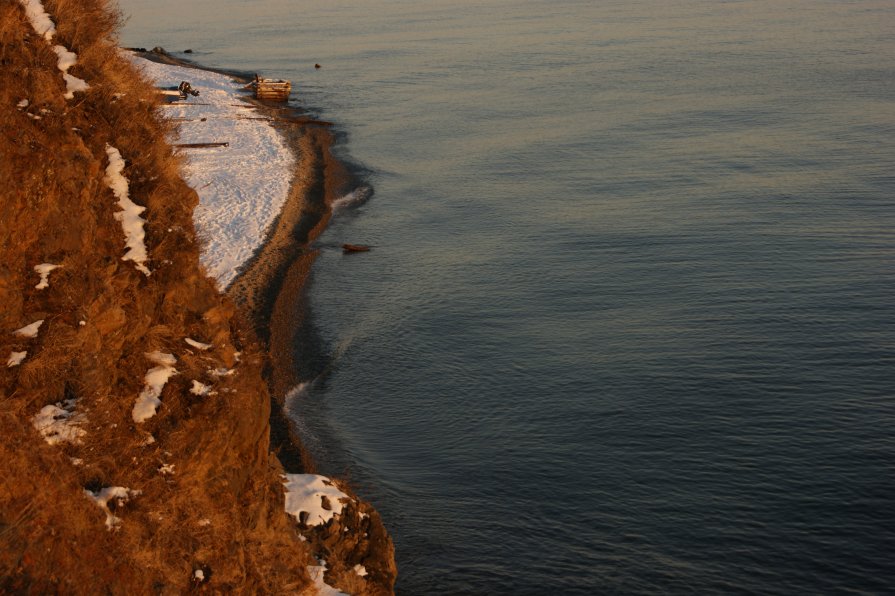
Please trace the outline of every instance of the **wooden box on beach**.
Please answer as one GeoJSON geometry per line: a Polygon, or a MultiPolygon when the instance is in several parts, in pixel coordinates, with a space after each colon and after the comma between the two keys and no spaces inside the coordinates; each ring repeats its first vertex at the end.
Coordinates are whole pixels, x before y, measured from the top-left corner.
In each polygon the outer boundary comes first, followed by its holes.
{"type": "Polygon", "coordinates": [[[286,80],[257,78],[254,82],[254,90],[256,99],[263,100],[279,101],[284,102],[288,100],[291,90],[291,82],[286,80]]]}

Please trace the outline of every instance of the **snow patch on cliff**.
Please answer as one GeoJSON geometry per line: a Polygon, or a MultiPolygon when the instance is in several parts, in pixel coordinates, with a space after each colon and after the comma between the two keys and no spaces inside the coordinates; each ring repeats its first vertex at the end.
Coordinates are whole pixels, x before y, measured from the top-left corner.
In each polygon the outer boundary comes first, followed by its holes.
{"type": "Polygon", "coordinates": [[[84,489],[85,495],[104,511],[106,515],[106,519],[105,523],[108,530],[114,530],[121,522],[120,518],[113,515],[108,505],[109,501],[114,501],[116,506],[116,510],[121,508],[132,498],[141,494],[140,490],[134,490],[124,487],[117,486],[115,487],[107,487],[95,492],[84,489]]]}
{"type": "Polygon", "coordinates": [[[50,273],[61,266],[59,265],[48,263],[42,263],[34,267],[34,271],[40,275],[40,281],[35,287],[35,289],[41,290],[49,287],[49,277],[50,273]]]}
{"type": "Polygon", "coordinates": [[[42,436],[48,444],[53,445],[66,442],[79,445],[80,439],[87,432],[79,427],[86,421],[84,415],[75,413],[76,400],[72,399],[43,407],[32,419],[32,425],[42,436]]]}
{"type": "Polygon", "coordinates": [[[302,521],[302,514],[306,513],[305,525],[312,526],[325,523],[332,519],[335,514],[340,514],[343,508],[343,500],[352,500],[349,496],[337,488],[329,478],[313,474],[288,474],[284,476],[286,491],[285,506],[286,512],[294,516],[297,520],[302,521]]]}
{"type": "Polygon", "coordinates": [[[325,572],[327,568],[324,562],[320,560],[320,565],[307,567],[310,577],[319,596],[347,596],[349,595],[325,583],[324,578],[325,572]]]}
{"type": "Polygon", "coordinates": [[[61,45],[56,45],[52,48],[58,57],[57,66],[62,73],[65,82],[67,90],[64,96],[67,99],[72,99],[75,92],[82,92],[89,89],[89,85],[83,80],[68,73],[68,70],[77,63],[77,55],[61,45]]]}
{"type": "Polygon", "coordinates": [[[168,380],[178,372],[172,367],[176,364],[176,359],[173,355],[159,352],[152,352],[144,355],[152,362],[159,365],[149,370],[144,377],[144,388],[137,399],[132,412],[132,417],[135,423],[142,423],[154,416],[162,402],[159,398],[164,387],[168,380]]]}
{"type": "Polygon", "coordinates": [[[39,328],[45,320],[41,319],[23,327],[16,330],[12,333],[16,336],[27,338],[33,338],[37,337],[39,328]]]}
{"type": "Polygon", "coordinates": [[[132,202],[129,197],[129,183],[122,173],[125,165],[125,161],[117,148],[107,144],[105,149],[109,159],[109,164],[106,169],[105,181],[118,200],[118,206],[123,210],[113,215],[121,223],[125,236],[127,250],[122,260],[132,260],[138,270],[149,276],[151,271],[144,265],[148,258],[144,240],[145,236],[144,225],[146,220],[139,216],[146,208],[132,202]]]}
{"type": "Polygon", "coordinates": [[[191,338],[185,338],[184,341],[189,345],[197,349],[204,351],[208,350],[213,347],[213,345],[200,342],[191,338]]]}
{"type": "Polygon", "coordinates": [[[55,24],[45,10],[40,0],[19,0],[25,9],[26,15],[36,33],[42,36],[48,41],[52,39],[56,32],[55,24]]]}
{"type": "Polygon", "coordinates": [[[7,363],[7,367],[14,367],[20,365],[24,360],[27,356],[27,351],[21,351],[19,352],[13,351],[8,358],[7,363]]]}

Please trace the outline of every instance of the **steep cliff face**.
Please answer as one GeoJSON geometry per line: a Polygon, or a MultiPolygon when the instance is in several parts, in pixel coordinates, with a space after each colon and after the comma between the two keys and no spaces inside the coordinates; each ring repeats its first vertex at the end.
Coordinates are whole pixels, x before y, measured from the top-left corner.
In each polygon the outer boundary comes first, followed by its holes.
{"type": "MultiPolygon", "coordinates": [[[[0,591],[60,591],[66,593],[179,593],[190,589],[258,593],[314,591],[308,569],[318,565],[319,553],[300,535],[297,521],[285,513],[282,468],[269,449],[270,399],[261,373],[267,355],[239,331],[235,306],[219,293],[199,265],[197,241],[191,218],[198,197],[181,179],[178,160],[166,140],[167,126],[156,114],[157,95],[118,54],[114,34],[118,18],[104,0],[48,0],[44,3],[0,1],[0,400],[0,591]]],[[[388,593],[394,582],[394,569],[345,588],[360,593],[388,593]]],[[[339,559],[335,549],[331,569],[342,569],[339,559]]]]}

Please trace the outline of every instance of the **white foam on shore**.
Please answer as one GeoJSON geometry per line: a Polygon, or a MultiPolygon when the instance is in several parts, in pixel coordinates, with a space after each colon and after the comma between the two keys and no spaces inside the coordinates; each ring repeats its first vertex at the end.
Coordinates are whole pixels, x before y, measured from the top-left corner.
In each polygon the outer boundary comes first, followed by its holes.
{"type": "Polygon", "coordinates": [[[367,186],[361,186],[332,202],[332,210],[335,215],[343,211],[358,206],[366,202],[372,195],[373,191],[371,187],[367,186]]]}
{"type": "Polygon", "coordinates": [[[288,413],[294,429],[300,437],[303,445],[313,453],[320,452],[323,448],[320,438],[312,432],[311,428],[307,425],[300,414],[302,406],[301,401],[308,397],[309,392],[313,385],[314,380],[303,382],[295,386],[286,393],[284,407],[286,412],[288,413]]]}
{"type": "Polygon", "coordinates": [[[186,181],[199,195],[200,205],[194,210],[194,223],[204,244],[200,260],[221,289],[226,288],[235,278],[240,266],[247,262],[261,245],[286,200],[295,166],[294,156],[280,133],[266,120],[248,120],[260,116],[239,98],[248,94],[241,84],[222,74],[195,69],[156,63],[128,54],[136,66],[159,87],[177,87],[181,81],[188,81],[201,95],[162,108],[162,115],[179,121],[180,137],[172,142],[185,143],[227,142],[229,147],[186,149],[188,159],[184,172],[186,181]]]}
{"type": "Polygon", "coordinates": [[[308,391],[311,386],[312,381],[306,381],[298,384],[288,391],[285,398],[287,402],[307,396],[308,391]]]}

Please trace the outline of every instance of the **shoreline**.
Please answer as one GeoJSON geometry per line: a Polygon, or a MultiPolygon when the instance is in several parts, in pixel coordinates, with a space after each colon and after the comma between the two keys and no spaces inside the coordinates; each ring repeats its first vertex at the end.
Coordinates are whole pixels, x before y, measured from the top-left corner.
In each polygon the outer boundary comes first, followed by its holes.
{"type": "MultiPolygon", "coordinates": [[[[321,349],[316,340],[303,333],[305,289],[318,251],[310,246],[325,230],[332,215],[332,203],[349,191],[354,177],[330,152],[335,138],[326,129],[333,124],[308,117],[295,107],[265,103],[248,96],[239,96],[239,100],[269,119],[295,159],[287,196],[265,234],[264,239],[247,260],[239,264],[236,276],[220,291],[234,302],[246,327],[267,352],[269,359],[265,374],[271,396],[271,447],[277,454],[286,469],[314,473],[317,467],[284,410],[287,393],[300,383],[299,370],[309,368],[292,347],[298,342],[307,361],[319,361],[321,349]]],[[[124,48],[138,57],[163,64],[221,74],[243,83],[251,82],[251,75],[237,71],[206,67],[189,60],[176,57],[159,48],[147,52],[139,48],[124,48]]],[[[300,371],[314,378],[316,367],[300,371]]]]}
{"type": "MultiPolygon", "coordinates": [[[[286,412],[286,397],[305,379],[317,378],[326,367],[321,340],[315,333],[308,315],[308,282],[319,250],[312,245],[326,229],[332,217],[334,203],[359,188],[367,188],[367,197],[373,191],[331,152],[337,138],[330,129],[332,123],[308,117],[297,108],[287,105],[272,105],[247,96],[238,98],[268,119],[295,158],[286,200],[264,234],[264,239],[249,258],[238,266],[237,274],[221,292],[235,304],[242,327],[266,354],[263,375],[270,396],[269,423],[270,448],[287,473],[317,474],[317,464],[304,444],[297,428],[286,412]]],[[[332,549],[333,536],[356,535],[351,550],[355,558],[359,549],[378,563],[368,566],[393,586],[397,572],[392,541],[377,511],[349,490],[356,503],[341,518],[342,525],[319,530],[320,540],[332,549]]],[[[246,73],[208,68],[158,51],[134,52],[135,56],[165,64],[222,74],[242,83],[252,80],[246,73]]]]}

